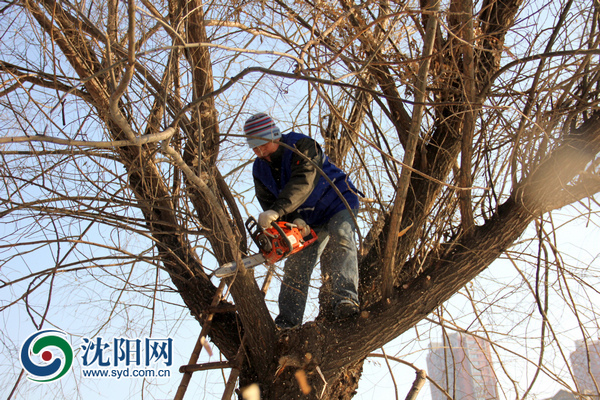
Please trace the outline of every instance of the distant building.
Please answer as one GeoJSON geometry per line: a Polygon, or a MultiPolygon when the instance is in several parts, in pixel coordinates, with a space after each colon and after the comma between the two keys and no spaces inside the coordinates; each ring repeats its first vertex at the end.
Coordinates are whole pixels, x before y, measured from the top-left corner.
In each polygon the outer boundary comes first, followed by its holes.
{"type": "Polygon", "coordinates": [[[594,341],[587,341],[587,348],[586,341],[581,340],[576,342],[576,350],[570,354],[571,365],[577,386],[581,394],[586,395],[590,398],[598,399],[600,390],[600,340],[594,341]]]}
{"type": "MultiPolygon", "coordinates": [[[[491,354],[489,343],[471,336],[456,333],[448,336],[442,343],[431,343],[427,359],[428,375],[456,400],[497,400],[497,380],[492,367],[491,354]]],[[[448,400],[443,392],[432,384],[431,386],[432,400],[448,400]]]]}
{"type": "Polygon", "coordinates": [[[560,390],[552,397],[545,400],[576,400],[580,399],[573,394],[564,390],[560,390]]]}

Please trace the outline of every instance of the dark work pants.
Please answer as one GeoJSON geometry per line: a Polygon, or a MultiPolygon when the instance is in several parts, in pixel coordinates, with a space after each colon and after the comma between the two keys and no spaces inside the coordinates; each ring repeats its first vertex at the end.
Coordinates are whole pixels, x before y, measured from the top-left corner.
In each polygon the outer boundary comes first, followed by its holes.
{"type": "Polygon", "coordinates": [[[318,240],[307,248],[287,258],[284,268],[284,276],[279,295],[279,307],[280,313],[276,320],[279,325],[291,327],[301,324],[306,304],[311,275],[314,268],[320,258],[322,274],[331,277],[332,295],[330,297],[334,303],[333,307],[341,301],[349,300],[358,305],[358,297],[357,293],[358,283],[357,248],[354,236],[356,228],[352,214],[347,210],[342,210],[334,215],[325,225],[313,228],[317,234],[318,240]]]}

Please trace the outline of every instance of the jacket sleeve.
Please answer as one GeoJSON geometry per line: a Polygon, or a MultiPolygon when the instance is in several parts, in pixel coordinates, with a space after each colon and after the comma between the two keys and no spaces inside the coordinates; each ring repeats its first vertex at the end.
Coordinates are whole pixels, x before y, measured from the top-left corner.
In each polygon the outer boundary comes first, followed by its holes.
{"type": "Polygon", "coordinates": [[[310,138],[302,138],[296,142],[296,148],[304,157],[294,153],[292,157],[291,174],[289,180],[280,193],[278,197],[272,204],[270,208],[278,212],[281,217],[285,215],[293,213],[296,209],[306,201],[314,189],[320,177],[319,169],[323,167],[324,155],[320,147],[317,142],[310,138]],[[308,157],[314,164],[307,160],[308,157]]]}
{"type": "Polygon", "coordinates": [[[257,198],[263,210],[271,209],[271,207],[277,199],[275,195],[266,187],[262,181],[258,179],[254,176],[254,182],[256,198],[257,198]]]}

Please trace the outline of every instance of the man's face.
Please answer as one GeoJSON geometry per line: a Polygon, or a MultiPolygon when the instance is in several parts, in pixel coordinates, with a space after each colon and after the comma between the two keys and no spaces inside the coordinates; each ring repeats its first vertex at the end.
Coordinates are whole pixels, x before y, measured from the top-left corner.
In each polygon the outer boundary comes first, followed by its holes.
{"type": "Polygon", "coordinates": [[[280,144],[276,141],[272,142],[268,142],[259,146],[253,148],[253,150],[257,157],[270,161],[270,156],[278,149],[279,145],[280,144]]]}

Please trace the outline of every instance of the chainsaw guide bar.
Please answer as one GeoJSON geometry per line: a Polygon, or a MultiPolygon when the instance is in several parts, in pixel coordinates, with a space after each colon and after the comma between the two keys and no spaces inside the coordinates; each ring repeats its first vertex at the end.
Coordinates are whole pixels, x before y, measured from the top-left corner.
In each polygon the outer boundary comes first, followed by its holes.
{"type": "MultiPolygon", "coordinates": [[[[231,262],[225,264],[214,272],[214,275],[219,278],[231,276],[235,274],[237,270],[237,266],[236,262],[231,262]]],[[[267,261],[262,254],[258,253],[247,257],[242,258],[243,263],[245,268],[249,269],[254,267],[267,261]]]]}

